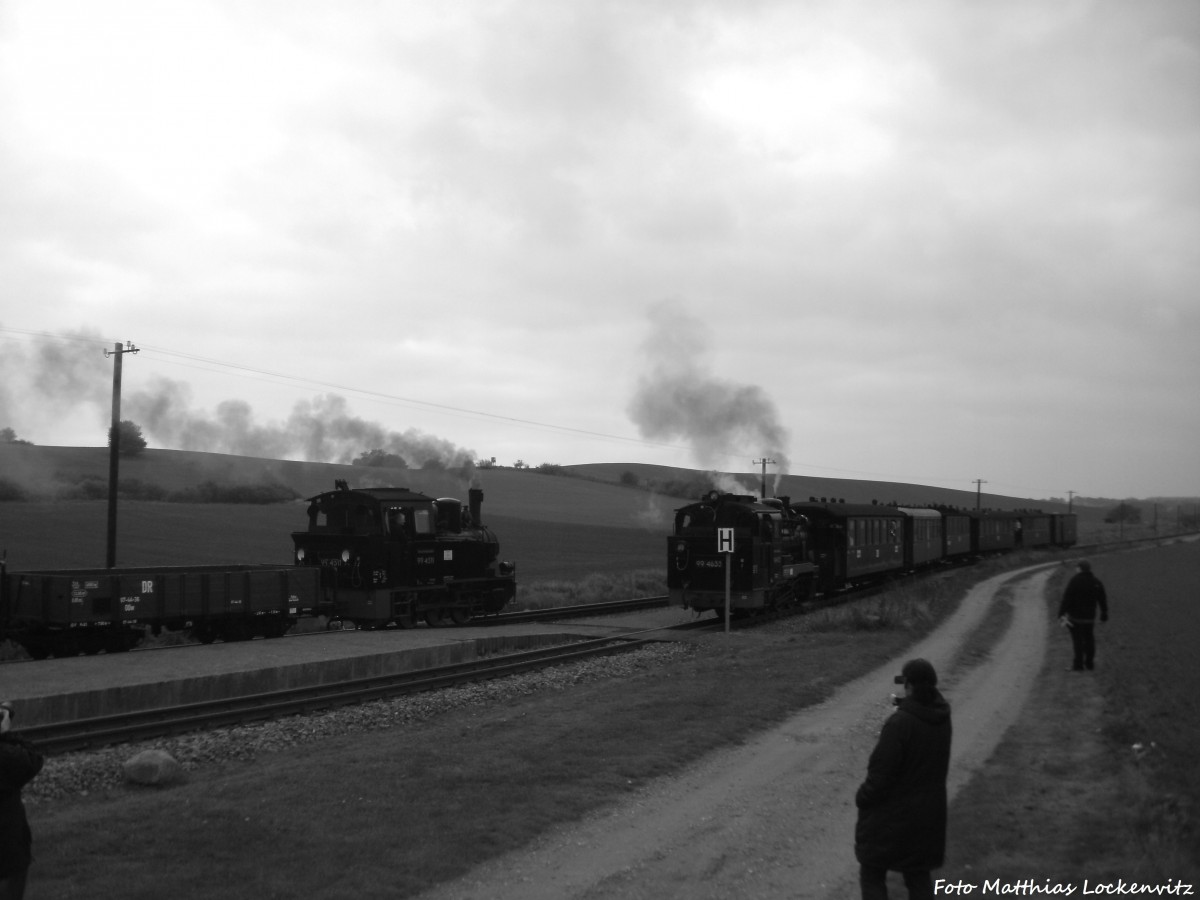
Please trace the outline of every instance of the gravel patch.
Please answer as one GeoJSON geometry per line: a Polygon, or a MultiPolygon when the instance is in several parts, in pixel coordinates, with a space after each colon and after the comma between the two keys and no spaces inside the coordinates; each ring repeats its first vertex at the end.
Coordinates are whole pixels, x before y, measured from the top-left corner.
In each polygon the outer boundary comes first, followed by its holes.
{"type": "Polygon", "coordinates": [[[40,775],[23,790],[23,797],[30,804],[83,796],[119,786],[124,780],[121,764],[140,751],[152,748],[167,751],[188,773],[205,766],[230,761],[248,761],[263,753],[273,753],[332,736],[383,730],[427,721],[456,710],[497,704],[545,691],[564,690],[580,684],[635,675],[672,663],[696,652],[696,648],[687,644],[663,643],[623,654],[566,664],[536,671],[439,690],[236,727],[49,757],[40,775]]]}

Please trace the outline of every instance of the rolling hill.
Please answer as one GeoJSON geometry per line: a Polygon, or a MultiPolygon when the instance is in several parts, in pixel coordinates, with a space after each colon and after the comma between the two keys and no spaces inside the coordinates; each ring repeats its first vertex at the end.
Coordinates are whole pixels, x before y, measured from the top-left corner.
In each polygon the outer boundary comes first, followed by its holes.
{"type": "MultiPolygon", "coordinates": [[[[345,479],[353,486],[403,486],[434,496],[466,499],[469,482],[461,473],[436,470],[406,470],[267,459],[185,451],[151,449],[120,461],[121,484],[151,486],[171,494],[209,482],[224,486],[280,486],[297,501],[266,504],[178,503],[121,497],[118,520],[118,566],[287,562],[291,556],[290,532],[304,527],[303,499],[333,488],[336,479],[345,479]]],[[[707,488],[707,473],[671,467],[614,463],[563,467],[551,472],[505,468],[476,469],[469,478],[484,490],[483,521],[500,536],[503,556],[517,561],[522,580],[579,578],[590,574],[661,568],[673,511],[707,488]]],[[[105,557],[107,504],[102,490],[83,500],[63,500],[82,485],[103,489],[108,479],[108,448],[49,447],[0,443],[0,491],[24,493],[25,500],[0,502],[0,550],[6,551],[11,569],[101,567],[105,557]]],[[[975,506],[975,493],[905,484],[782,476],[777,493],[797,499],[829,497],[855,502],[975,506]]],[[[1061,505],[984,494],[984,506],[1006,509],[1034,507],[1062,509],[1061,505]]],[[[756,494],[760,480],[753,476],[725,476],[722,486],[756,494]]],[[[1101,512],[1077,507],[1083,521],[1101,512]]]]}

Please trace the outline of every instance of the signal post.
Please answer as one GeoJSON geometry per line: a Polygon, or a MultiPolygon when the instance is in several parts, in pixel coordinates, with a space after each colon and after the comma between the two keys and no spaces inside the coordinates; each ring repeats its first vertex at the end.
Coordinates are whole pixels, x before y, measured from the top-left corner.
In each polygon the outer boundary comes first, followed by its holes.
{"type": "Polygon", "coordinates": [[[734,551],[734,528],[717,528],[717,552],[725,554],[725,633],[729,633],[731,628],[731,558],[734,551]]]}

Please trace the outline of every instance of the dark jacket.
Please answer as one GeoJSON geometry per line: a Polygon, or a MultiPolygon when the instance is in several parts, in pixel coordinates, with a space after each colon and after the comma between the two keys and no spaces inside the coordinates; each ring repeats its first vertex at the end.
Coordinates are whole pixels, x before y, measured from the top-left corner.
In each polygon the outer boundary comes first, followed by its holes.
{"type": "Polygon", "coordinates": [[[29,742],[10,732],[0,735],[0,879],[25,871],[32,860],[31,847],[32,839],[20,790],[41,771],[44,762],[42,754],[29,742]]]}
{"type": "Polygon", "coordinates": [[[1091,571],[1080,571],[1071,578],[1065,590],[1059,607],[1058,616],[1068,615],[1072,622],[1091,622],[1095,620],[1097,607],[1099,608],[1101,621],[1108,621],[1108,611],[1105,587],[1091,571]]]}
{"type": "Polygon", "coordinates": [[[930,870],[943,865],[947,814],[946,780],[949,766],[952,731],[950,706],[935,689],[928,703],[919,702],[913,697],[906,698],[884,724],[880,738],[869,760],[867,777],[855,796],[859,812],[855,836],[855,854],[861,864],[894,870],[930,870]]]}

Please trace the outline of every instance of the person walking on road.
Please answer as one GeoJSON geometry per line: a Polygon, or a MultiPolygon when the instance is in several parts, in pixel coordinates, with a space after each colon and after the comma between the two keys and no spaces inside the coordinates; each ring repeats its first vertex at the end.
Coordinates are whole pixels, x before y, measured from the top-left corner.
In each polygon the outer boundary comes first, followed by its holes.
{"type": "Polygon", "coordinates": [[[887,720],[868,762],[867,776],[855,795],[858,814],[855,836],[855,853],[860,865],[860,882],[863,900],[888,900],[886,878],[888,870],[902,872],[910,900],[930,900],[934,897],[931,872],[944,862],[947,813],[947,783],[952,733],[950,706],[937,689],[937,676],[933,666],[923,658],[906,662],[895,682],[904,684],[904,697],[896,699],[897,709],[887,720]]]}
{"type": "Polygon", "coordinates": [[[6,702],[0,704],[0,900],[20,900],[24,895],[28,868],[32,861],[31,846],[31,833],[21,795],[22,788],[40,772],[44,762],[42,754],[28,741],[12,733],[12,705],[6,702]]]}
{"type": "Polygon", "coordinates": [[[1094,626],[1098,609],[1101,623],[1108,621],[1108,610],[1106,592],[1102,582],[1093,574],[1090,562],[1081,559],[1077,564],[1077,572],[1068,583],[1059,606],[1058,615],[1070,632],[1073,646],[1073,658],[1072,671],[1093,670],[1095,653],[1094,626]]]}

